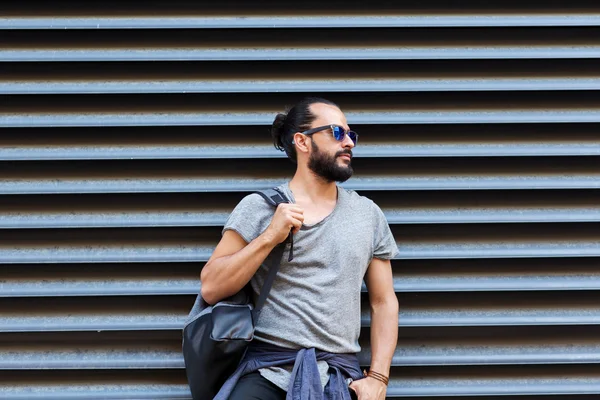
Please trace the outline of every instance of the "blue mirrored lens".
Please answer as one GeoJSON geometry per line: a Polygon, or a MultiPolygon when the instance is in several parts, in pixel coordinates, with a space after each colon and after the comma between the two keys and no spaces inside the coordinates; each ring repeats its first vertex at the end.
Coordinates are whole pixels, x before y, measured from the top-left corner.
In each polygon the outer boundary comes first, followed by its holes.
{"type": "Polygon", "coordinates": [[[335,126],[333,128],[333,134],[335,139],[339,141],[343,141],[346,134],[348,134],[349,138],[356,144],[357,139],[357,135],[355,132],[351,131],[346,132],[343,127],[335,126]]]}
{"type": "Polygon", "coordinates": [[[333,132],[334,136],[337,141],[342,141],[344,137],[345,133],[344,129],[338,126],[334,126],[333,128],[333,132]]]}
{"type": "Polygon", "coordinates": [[[357,142],[357,135],[354,131],[351,131],[347,132],[348,135],[355,145],[357,142]]]}

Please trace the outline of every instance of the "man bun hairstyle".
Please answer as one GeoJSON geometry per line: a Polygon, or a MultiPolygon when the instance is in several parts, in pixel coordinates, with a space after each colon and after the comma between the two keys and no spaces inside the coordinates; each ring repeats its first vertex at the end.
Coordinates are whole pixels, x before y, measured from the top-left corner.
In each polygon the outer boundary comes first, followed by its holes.
{"type": "Polygon", "coordinates": [[[281,151],[285,151],[285,145],[283,141],[283,138],[285,130],[285,124],[287,115],[284,113],[278,113],[276,116],[271,128],[271,133],[274,143],[275,148],[281,151]]]}
{"type": "Polygon", "coordinates": [[[275,148],[281,151],[284,151],[290,160],[297,163],[297,158],[295,146],[293,143],[293,137],[296,132],[301,132],[310,129],[312,122],[317,118],[310,110],[311,104],[322,103],[338,107],[331,101],[317,97],[306,97],[292,107],[287,109],[286,112],[277,114],[273,122],[271,129],[271,134],[275,148]]]}

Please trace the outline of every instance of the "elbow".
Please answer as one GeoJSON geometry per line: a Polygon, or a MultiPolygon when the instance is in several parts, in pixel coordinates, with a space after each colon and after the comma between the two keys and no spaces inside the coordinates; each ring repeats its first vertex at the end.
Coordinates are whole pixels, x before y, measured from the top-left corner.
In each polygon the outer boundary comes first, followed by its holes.
{"type": "Polygon", "coordinates": [[[200,292],[201,296],[204,300],[204,301],[210,305],[214,305],[220,300],[217,296],[214,285],[211,280],[206,277],[204,273],[204,268],[200,276],[201,282],[200,292]]]}
{"type": "Polygon", "coordinates": [[[213,305],[226,298],[231,295],[220,288],[214,285],[202,283],[201,288],[201,295],[205,302],[209,304],[209,305],[213,305]]]}
{"type": "Polygon", "coordinates": [[[211,305],[214,305],[219,300],[216,300],[215,296],[214,291],[211,290],[209,285],[207,284],[202,284],[201,287],[201,295],[205,302],[211,305]]]}
{"type": "Polygon", "coordinates": [[[232,288],[231,278],[223,276],[223,272],[217,272],[223,270],[222,264],[213,265],[210,260],[209,260],[200,273],[201,289],[201,295],[205,302],[212,305],[235,294],[238,290],[234,285],[232,288]]]}
{"type": "Polygon", "coordinates": [[[211,274],[209,268],[207,270],[208,262],[203,269],[200,275],[201,286],[200,289],[200,293],[205,302],[209,304],[209,305],[213,305],[227,297],[228,295],[226,290],[224,290],[224,284],[220,281],[218,277],[211,274]]]}

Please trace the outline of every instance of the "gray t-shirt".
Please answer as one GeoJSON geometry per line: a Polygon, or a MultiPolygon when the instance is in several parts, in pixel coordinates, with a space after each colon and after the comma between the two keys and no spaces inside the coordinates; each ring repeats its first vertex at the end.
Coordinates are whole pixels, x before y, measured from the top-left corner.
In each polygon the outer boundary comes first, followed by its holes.
{"type": "MultiPolygon", "coordinates": [[[[255,339],[291,349],[314,348],[333,353],[355,353],[361,351],[358,343],[361,327],[361,288],[364,276],[372,258],[391,259],[397,255],[398,248],[384,215],[379,207],[371,200],[354,192],[338,186],[337,203],[332,213],[314,225],[303,225],[294,237],[294,259],[288,263],[288,244],[278,272],[255,329],[255,339]]],[[[231,230],[236,232],[248,243],[258,237],[270,224],[274,210],[259,194],[252,194],[245,197],[232,212],[222,231],[231,230]]],[[[259,370],[262,376],[287,391],[291,369],[287,368],[271,368],[259,370]]],[[[256,299],[269,270],[263,264],[250,282],[256,299]]],[[[328,379],[326,362],[318,362],[323,387],[328,379]]],[[[280,186],[291,202],[295,201],[287,183],[280,186]]],[[[269,258],[264,264],[269,265],[269,258]]]]}

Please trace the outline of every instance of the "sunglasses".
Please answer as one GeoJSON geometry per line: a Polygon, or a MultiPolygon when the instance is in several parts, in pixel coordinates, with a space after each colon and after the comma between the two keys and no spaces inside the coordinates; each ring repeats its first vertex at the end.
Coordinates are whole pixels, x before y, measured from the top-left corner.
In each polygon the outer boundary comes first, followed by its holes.
{"type": "Polygon", "coordinates": [[[331,124],[310,129],[301,133],[305,135],[311,135],[315,133],[329,129],[332,131],[334,138],[338,141],[343,141],[346,134],[350,138],[355,145],[357,144],[358,136],[356,132],[350,130],[346,131],[343,127],[336,125],[331,124]]]}

